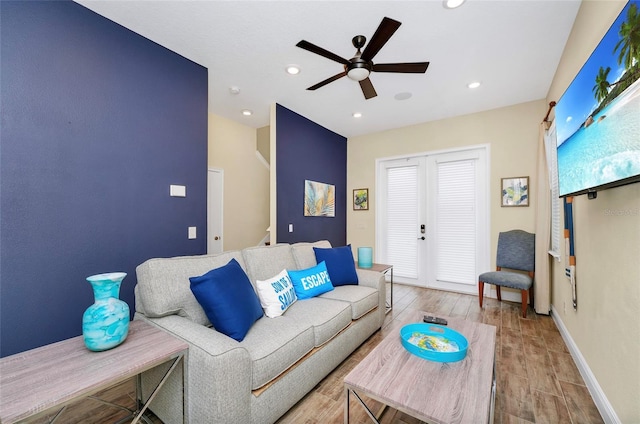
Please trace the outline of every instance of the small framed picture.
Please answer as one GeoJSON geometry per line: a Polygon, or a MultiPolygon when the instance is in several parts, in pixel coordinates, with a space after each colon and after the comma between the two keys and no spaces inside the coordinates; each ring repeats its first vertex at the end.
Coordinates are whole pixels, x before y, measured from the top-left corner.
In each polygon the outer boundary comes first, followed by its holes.
{"type": "Polygon", "coordinates": [[[519,177],[501,178],[501,207],[525,207],[529,206],[529,176],[525,177],[519,177]]]}
{"type": "Polygon", "coordinates": [[[362,189],[353,189],[353,210],[369,210],[368,197],[368,191],[367,187],[362,189]]]}

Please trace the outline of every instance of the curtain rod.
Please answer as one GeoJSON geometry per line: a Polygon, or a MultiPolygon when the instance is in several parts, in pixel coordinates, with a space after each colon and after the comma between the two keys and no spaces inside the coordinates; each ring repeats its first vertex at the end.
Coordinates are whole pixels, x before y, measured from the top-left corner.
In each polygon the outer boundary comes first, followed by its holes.
{"type": "Polygon", "coordinates": [[[555,101],[551,101],[549,104],[549,108],[545,117],[544,118],[543,122],[548,122],[548,120],[551,110],[556,106],[556,102],[555,101]]]}

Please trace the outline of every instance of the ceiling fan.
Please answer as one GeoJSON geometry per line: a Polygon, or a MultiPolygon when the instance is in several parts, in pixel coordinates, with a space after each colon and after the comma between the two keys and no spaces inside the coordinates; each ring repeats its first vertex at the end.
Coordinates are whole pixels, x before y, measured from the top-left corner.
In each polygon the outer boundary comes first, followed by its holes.
{"type": "Polygon", "coordinates": [[[353,38],[352,42],[357,51],[354,57],[348,60],[303,39],[295,45],[299,47],[345,65],[343,71],[308,88],[306,90],[315,90],[345,76],[353,80],[358,81],[366,99],[375,98],[377,94],[369,78],[370,72],[415,73],[425,73],[430,62],[400,63],[374,64],[372,60],[400,26],[400,22],[385,16],[362,53],[361,48],[365,46],[366,38],[362,35],[358,35],[353,38]]]}

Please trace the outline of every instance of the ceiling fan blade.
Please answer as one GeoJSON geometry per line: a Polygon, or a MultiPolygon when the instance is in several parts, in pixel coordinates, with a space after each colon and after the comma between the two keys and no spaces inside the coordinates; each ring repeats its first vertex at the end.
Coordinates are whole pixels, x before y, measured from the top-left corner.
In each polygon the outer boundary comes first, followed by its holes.
{"type": "Polygon", "coordinates": [[[414,63],[401,63],[379,64],[374,64],[371,71],[380,72],[407,73],[425,73],[429,65],[429,62],[418,62],[414,63]]]}
{"type": "Polygon", "coordinates": [[[385,16],[382,21],[362,53],[361,58],[366,61],[371,61],[379,51],[387,42],[394,33],[400,27],[401,23],[385,16]]]}
{"type": "Polygon", "coordinates": [[[366,78],[366,79],[359,81],[361,88],[366,99],[369,99],[377,96],[377,94],[369,78],[366,78]]]}
{"type": "Polygon", "coordinates": [[[351,62],[323,48],[309,42],[305,40],[302,40],[295,45],[299,47],[329,59],[335,61],[344,65],[347,65],[351,62]]]}
{"type": "Polygon", "coordinates": [[[309,90],[315,90],[336,80],[347,75],[347,71],[344,71],[318,83],[306,89],[309,90]]]}

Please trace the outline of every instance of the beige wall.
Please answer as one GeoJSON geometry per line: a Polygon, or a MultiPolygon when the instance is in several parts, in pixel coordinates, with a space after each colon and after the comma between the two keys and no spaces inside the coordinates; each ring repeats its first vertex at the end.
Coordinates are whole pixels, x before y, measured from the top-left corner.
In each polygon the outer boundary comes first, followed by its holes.
{"type": "MultiPolygon", "coordinates": [[[[597,199],[589,200],[583,195],[574,198],[574,220],[578,310],[573,311],[570,285],[564,275],[564,262],[556,263],[553,270],[552,301],[556,312],[572,338],[620,421],[624,423],[640,423],[640,183],[598,192],[597,199]]],[[[549,93],[547,101],[558,100],[626,3],[611,1],[586,1],[582,4],[549,93]]]]}
{"type": "MultiPolygon", "coordinates": [[[[480,113],[427,123],[348,139],[347,179],[348,193],[357,188],[369,188],[370,200],[370,211],[353,211],[351,197],[348,202],[347,221],[347,240],[354,246],[375,246],[375,204],[376,198],[375,175],[375,159],[484,144],[490,145],[490,217],[491,253],[496,251],[498,232],[518,227],[533,233],[535,225],[535,207],[501,208],[500,203],[500,179],[504,177],[529,176],[532,187],[531,194],[535,197],[536,160],[539,124],[546,112],[546,101],[540,100],[480,113]]],[[[495,253],[491,256],[491,268],[495,268],[495,253]]],[[[535,205],[536,198],[532,197],[531,204],[535,205]]]]}
{"type": "Polygon", "coordinates": [[[267,163],[270,163],[270,127],[266,126],[257,129],[257,149],[259,153],[263,156],[267,163]]]}
{"type": "Polygon", "coordinates": [[[269,225],[269,171],[256,155],[257,134],[255,129],[209,113],[209,135],[208,166],[224,169],[223,250],[234,250],[257,245],[267,233],[266,230],[269,225]]]}

